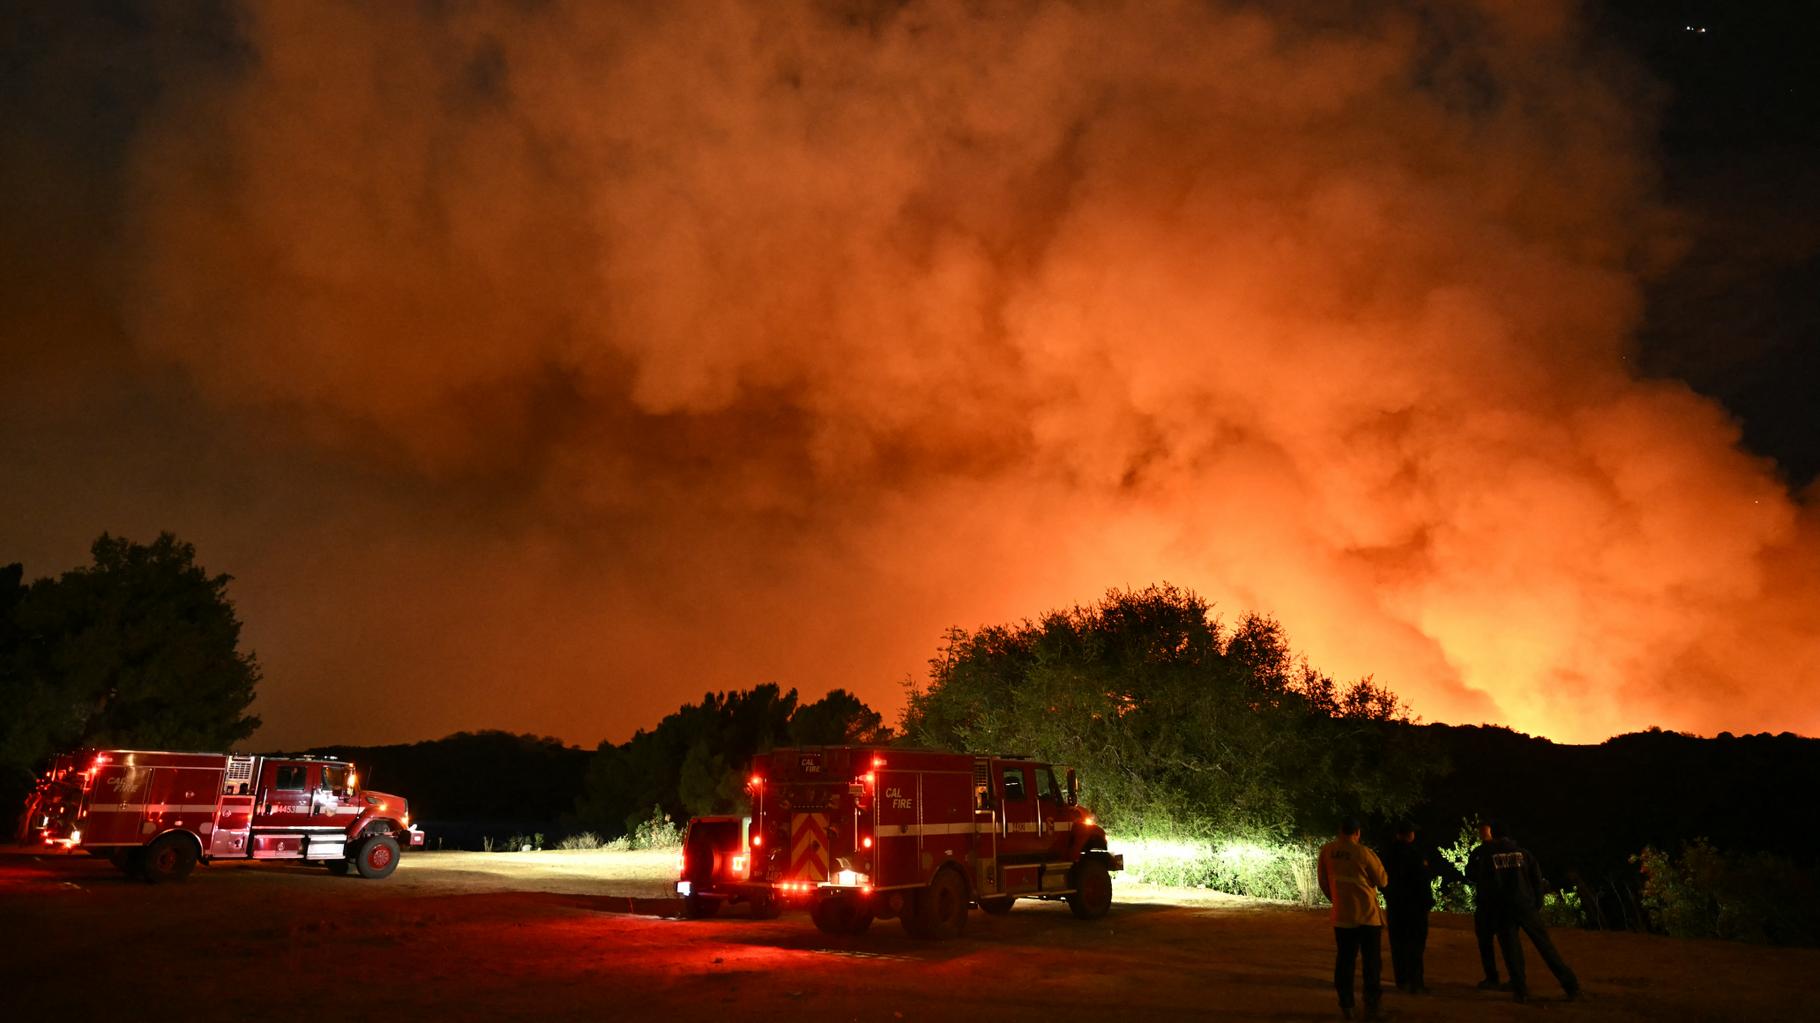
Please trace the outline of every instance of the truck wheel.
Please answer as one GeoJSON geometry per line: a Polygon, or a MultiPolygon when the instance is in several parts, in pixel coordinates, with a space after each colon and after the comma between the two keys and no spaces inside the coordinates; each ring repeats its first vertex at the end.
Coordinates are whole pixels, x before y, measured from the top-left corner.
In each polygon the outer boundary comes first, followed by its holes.
{"type": "Polygon", "coordinates": [[[874,918],[873,913],[860,907],[848,898],[829,898],[815,904],[811,911],[812,918],[819,930],[829,934],[846,935],[861,935],[868,930],[874,918]]]}
{"type": "Polygon", "coordinates": [[[761,894],[750,897],[752,915],[754,919],[766,920],[773,919],[779,916],[781,912],[781,905],[775,897],[769,894],[761,894]]]}
{"type": "Polygon", "coordinates": [[[929,889],[911,889],[904,892],[904,902],[899,914],[900,923],[906,934],[914,938],[925,939],[933,936],[929,929],[925,907],[929,900],[929,889]]]}
{"type": "Polygon", "coordinates": [[[683,898],[683,916],[688,919],[704,919],[711,918],[717,914],[721,905],[721,899],[693,895],[683,898]]]}
{"type": "Polygon", "coordinates": [[[1109,871],[1103,859],[1097,856],[1086,856],[1073,870],[1075,893],[1065,897],[1076,919],[1091,920],[1103,917],[1109,911],[1111,903],[1112,884],[1109,871]]]}
{"type": "Polygon", "coordinates": [[[122,848],[110,849],[108,856],[110,863],[129,878],[138,878],[142,875],[145,851],[141,848],[122,848]]]}
{"type": "Polygon", "coordinates": [[[944,868],[938,872],[928,888],[920,892],[918,900],[919,936],[942,940],[958,937],[964,933],[970,901],[964,880],[955,870],[944,868]]]}
{"type": "Polygon", "coordinates": [[[331,874],[338,876],[344,876],[348,874],[352,866],[351,861],[344,859],[331,859],[323,861],[324,865],[331,874]]]}
{"type": "Polygon", "coordinates": [[[193,869],[198,859],[197,847],[186,835],[170,834],[156,840],[144,851],[142,875],[149,883],[176,882],[186,879],[193,869]]]}
{"type": "Polygon", "coordinates": [[[990,915],[1004,915],[1010,912],[1016,900],[1014,896],[979,899],[978,903],[979,908],[984,912],[990,915]]]}
{"type": "Polygon", "coordinates": [[[382,879],[388,877],[396,868],[399,858],[399,846],[396,840],[388,835],[371,836],[361,842],[355,861],[355,866],[361,877],[369,879],[382,879]]]}

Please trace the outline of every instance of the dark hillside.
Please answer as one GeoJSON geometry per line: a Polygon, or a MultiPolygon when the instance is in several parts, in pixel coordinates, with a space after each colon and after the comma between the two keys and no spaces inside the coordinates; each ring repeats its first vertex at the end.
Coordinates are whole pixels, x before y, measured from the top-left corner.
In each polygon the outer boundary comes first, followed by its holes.
{"type": "Polygon", "coordinates": [[[1484,815],[1504,819],[1517,839],[1533,849],[1553,880],[1566,881],[1571,871],[1596,884],[1607,877],[1630,876],[1629,858],[1648,844],[1669,852],[1700,836],[1728,852],[1772,852],[1811,868],[1820,849],[1820,817],[1814,813],[1814,793],[1820,789],[1820,740],[1768,733],[1707,739],[1656,730],[1619,736],[1595,746],[1563,745],[1496,726],[1420,726],[1452,764],[1452,771],[1429,786],[1429,798],[1416,817],[1431,842],[1446,844],[1457,834],[1460,818],[1484,815]]]}
{"type": "Polygon", "coordinates": [[[497,835],[557,831],[559,819],[572,810],[593,751],[566,746],[557,739],[495,731],[457,733],[438,740],[374,747],[332,746],[314,748],[308,752],[355,760],[364,771],[364,785],[408,798],[414,818],[429,832],[433,846],[439,837],[449,845],[472,845],[480,834],[497,835]]]}

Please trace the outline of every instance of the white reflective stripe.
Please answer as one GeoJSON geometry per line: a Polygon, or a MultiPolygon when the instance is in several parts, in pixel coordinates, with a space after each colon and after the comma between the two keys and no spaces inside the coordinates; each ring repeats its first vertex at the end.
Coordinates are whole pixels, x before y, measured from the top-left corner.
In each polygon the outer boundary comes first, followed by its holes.
{"type": "Polygon", "coordinates": [[[89,810],[90,816],[108,813],[213,813],[217,808],[216,804],[142,804],[119,804],[104,806],[92,806],[89,810]]]}
{"type": "MultiPolygon", "coordinates": [[[[928,824],[888,824],[880,826],[879,837],[883,838],[904,836],[991,833],[998,830],[996,825],[983,821],[978,823],[928,824]]],[[[1017,822],[1009,825],[1007,830],[1014,833],[1037,833],[1045,827],[1035,822],[1017,822]]],[[[1049,830],[1060,831],[1072,830],[1073,822],[1063,821],[1048,823],[1049,830]]]]}
{"type": "MultiPolygon", "coordinates": [[[[915,836],[962,834],[971,834],[982,829],[969,822],[950,824],[912,824],[884,825],[879,832],[879,838],[915,836]]],[[[985,831],[992,830],[988,826],[985,831]]]]}

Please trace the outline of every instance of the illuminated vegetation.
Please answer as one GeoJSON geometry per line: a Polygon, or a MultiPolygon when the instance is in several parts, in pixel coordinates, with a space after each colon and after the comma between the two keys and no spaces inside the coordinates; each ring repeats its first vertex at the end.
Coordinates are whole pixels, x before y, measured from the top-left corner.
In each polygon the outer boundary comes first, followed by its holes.
{"type": "Polygon", "coordinates": [[[1139,591],[1112,591],[1096,605],[1052,612],[1039,621],[952,631],[925,687],[911,691],[902,725],[908,742],[942,748],[1024,752],[1081,769],[1086,798],[1113,830],[1166,840],[1266,843],[1330,831],[1337,818],[1350,812],[1387,817],[1406,812],[1420,799],[1424,782],[1439,769],[1414,731],[1394,726],[1407,718],[1393,695],[1367,678],[1342,686],[1293,653],[1279,624],[1251,614],[1229,629],[1212,616],[1210,606],[1192,592],[1162,585],[1139,591]]]}

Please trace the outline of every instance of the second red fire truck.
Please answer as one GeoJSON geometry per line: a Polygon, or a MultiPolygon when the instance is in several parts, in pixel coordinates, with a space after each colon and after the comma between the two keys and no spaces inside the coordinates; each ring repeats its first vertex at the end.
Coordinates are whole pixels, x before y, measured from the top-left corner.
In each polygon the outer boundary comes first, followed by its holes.
{"type": "Polygon", "coordinates": [[[863,934],[875,919],[895,917],[914,936],[944,938],[963,933],[970,905],[992,914],[1008,912],[1018,898],[1064,900],[1079,919],[1097,919],[1110,909],[1112,872],[1122,869],[1123,858],[1108,851],[1104,832],[1078,800],[1074,773],[1025,757],[976,755],[870,746],[784,748],[757,757],[748,784],[752,817],[698,818],[690,823],[677,888],[690,915],[707,915],[725,901],[748,901],[762,917],[787,904],[805,904],[819,929],[830,933],[863,934]]]}
{"type": "Polygon", "coordinates": [[[24,824],[30,840],[104,855],[128,874],[153,882],[183,880],[198,862],[220,859],[318,861],[333,873],[383,879],[395,870],[402,850],[424,845],[423,831],[413,826],[405,799],[361,788],[355,764],[332,758],[118,750],[85,750],[57,757],[29,799],[24,824]]]}

